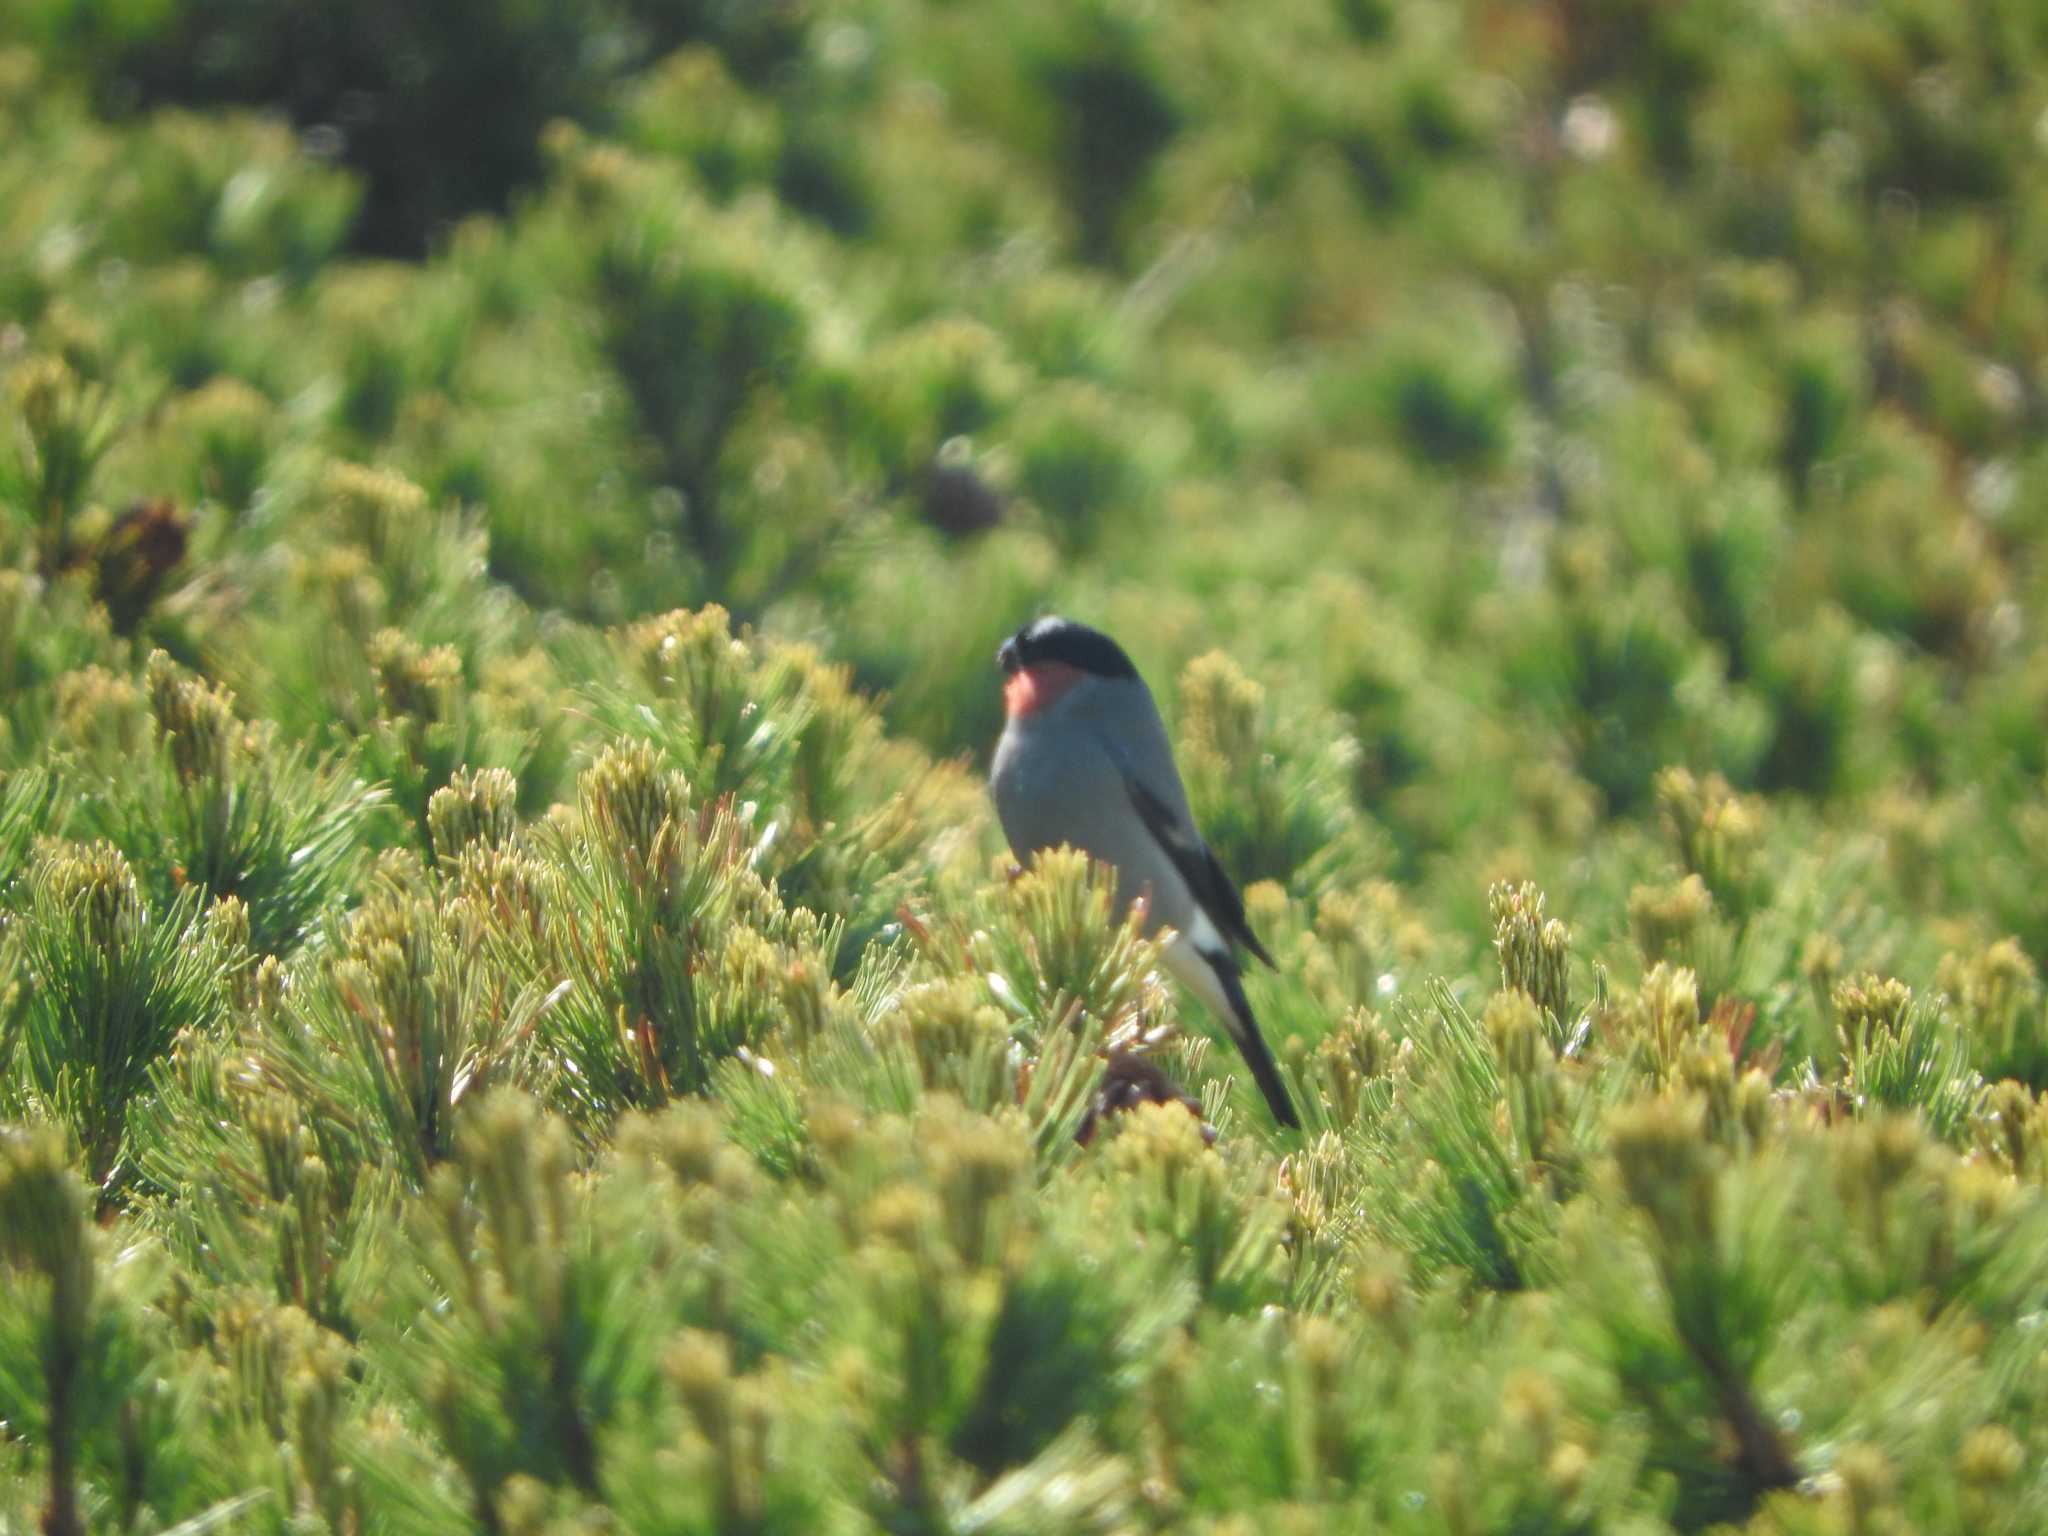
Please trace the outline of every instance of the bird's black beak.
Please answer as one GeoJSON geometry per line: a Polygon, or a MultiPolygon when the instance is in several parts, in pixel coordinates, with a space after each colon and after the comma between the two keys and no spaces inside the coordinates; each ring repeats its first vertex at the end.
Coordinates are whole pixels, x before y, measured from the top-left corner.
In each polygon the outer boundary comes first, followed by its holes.
{"type": "Polygon", "coordinates": [[[1005,675],[1013,675],[1024,665],[1016,639],[1013,635],[1001,645],[996,653],[996,659],[1005,675]]]}

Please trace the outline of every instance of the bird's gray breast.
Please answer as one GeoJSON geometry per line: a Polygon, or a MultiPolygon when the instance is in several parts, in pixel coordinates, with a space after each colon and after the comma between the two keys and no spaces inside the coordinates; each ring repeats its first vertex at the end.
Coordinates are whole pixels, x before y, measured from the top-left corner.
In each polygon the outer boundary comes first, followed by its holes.
{"type": "Polygon", "coordinates": [[[1028,862],[1033,853],[1066,842],[1119,871],[1119,908],[1141,893],[1150,896],[1149,927],[1165,921],[1183,929],[1193,916],[1193,901],[1176,869],[1137,816],[1120,766],[1089,726],[1072,721],[1012,722],[1005,729],[991,765],[991,793],[1007,839],[1020,861],[1028,862]]]}

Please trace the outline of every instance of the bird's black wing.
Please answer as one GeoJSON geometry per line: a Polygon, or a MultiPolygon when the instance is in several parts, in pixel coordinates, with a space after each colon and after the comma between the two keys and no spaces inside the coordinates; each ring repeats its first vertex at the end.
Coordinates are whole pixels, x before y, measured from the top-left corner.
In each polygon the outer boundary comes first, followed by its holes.
{"type": "Polygon", "coordinates": [[[1137,778],[1126,771],[1123,782],[1141,821],[1184,879],[1198,906],[1227,940],[1241,945],[1271,969],[1274,961],[1249,926],[1241,896],[1215,856],[1194,830],[1182,824],[1171,808],[1137,778]]]}
{"type": "Polygon", "coordinates": [[[1225,992],[1233,1017],[1229,1031],[1239,1048],[1254,1079],[1278,1124],[1287,1128],[1299,1128],[1301,1123],[1272,1052],[1264,1040],[1243,989],[1235,959],[1227,955],[1220,957],[1202,956],[1216,974],[1225,992]]]}

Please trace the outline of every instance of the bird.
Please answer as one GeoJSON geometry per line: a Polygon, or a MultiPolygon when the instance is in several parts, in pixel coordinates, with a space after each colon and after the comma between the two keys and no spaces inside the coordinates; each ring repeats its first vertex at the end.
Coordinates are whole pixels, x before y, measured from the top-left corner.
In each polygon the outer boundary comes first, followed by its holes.
{"type": "Polygon", "coordinates": [[[1020,862],[1064,842],[1115,870],[1117,911],[1142,897],[1146,900],[1145,931],[1174,930],[1161,955],[1167,967],[1222,1020],[1279,1125],[1296,1129],[1300,1121],[1244,991],[1237,953],[1241,948],[1271,968],[1273,959],[1249,926],[1240,894],[1196,828],[1158,707],[1126,651],[1106,633],[1062,616],[1044,616],[1022,626],[997,648],[1007,718],[990,766],[990,789],[1005,836],[1020,862]]]}

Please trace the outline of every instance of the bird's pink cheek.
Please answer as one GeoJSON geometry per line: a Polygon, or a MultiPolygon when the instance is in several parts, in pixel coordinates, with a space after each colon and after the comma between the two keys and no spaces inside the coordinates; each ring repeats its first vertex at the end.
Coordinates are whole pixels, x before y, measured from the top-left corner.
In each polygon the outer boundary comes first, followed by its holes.
{"type": "Polygon", "coordinates": [[[1077,683],[1083,675],[1078,668],[1060,662],[1045,662],[1026,666],[1010,676],[1003,685],[1006,711],[1011,719],[1027,716],[1047,708],[1077,683]]]}

